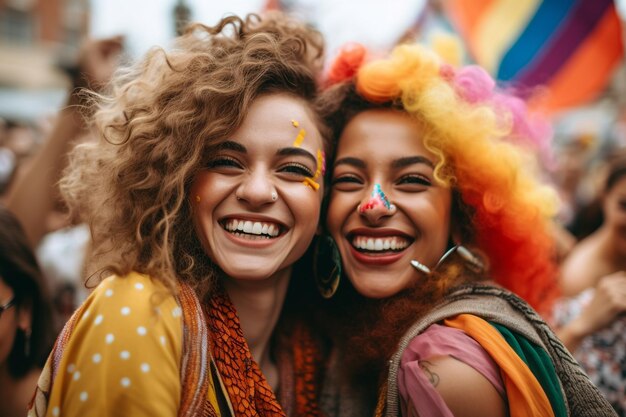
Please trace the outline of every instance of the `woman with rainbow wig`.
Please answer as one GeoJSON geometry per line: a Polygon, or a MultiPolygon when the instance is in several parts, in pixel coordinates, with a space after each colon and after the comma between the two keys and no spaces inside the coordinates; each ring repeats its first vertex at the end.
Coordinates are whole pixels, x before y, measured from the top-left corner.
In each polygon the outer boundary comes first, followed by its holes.
{"type": "Polygon", "coordinates": [[[320,237],[317,253],[335,253],[331,277],[320,275],[324,261],[318,258],[317,281],[329,303],[327,323],[338,344],[337,366],[330,372],[325,405],[328,415],[447,416],[615,416],[612,409],[540,316],[548,313],[557,294],[555,255],[551,227],[558,203],[553,190],[542,183],[536,156],[546,150],[550,131],[546,123],[531,114],[524,101],[500,89],[484,70],[475,66],[455,67],[454,43],[440,40],[435,51],[419,44],[397,46],[387,58],[372,59],[361,45],[347,45],[330,67],[328,85],[318,102],[321,113],[332,129],[337,148],[332,165],[325,236],[320,237]]]}

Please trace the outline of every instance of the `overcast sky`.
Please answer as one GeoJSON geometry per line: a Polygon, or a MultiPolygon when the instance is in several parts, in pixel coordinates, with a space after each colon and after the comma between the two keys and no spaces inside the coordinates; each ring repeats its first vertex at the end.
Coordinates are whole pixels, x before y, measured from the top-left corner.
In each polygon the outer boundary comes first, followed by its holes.
{"type": "MultiPolygon", "coordinates": [[[[350,40],[357,40],[371,47],[386,47],[396,41],[399,36],[415,22],[427,0],[296,0],[306,11],[307,15],[318,22],[318,27],[326,37],[328,54],[332,55],[338,45],[350,40]]],[[[142,54],[153,45],[167,45],[174,35],[172,12],[177,0],[91,0],[91,30],[93,36],[100,37],[122,34],[126,35],[126,45],[129,53],[136,57],[142,54]]],[[[192,20],[208,24],[214,24],[223,16],[230,13],[241,15],[251,12],[259,12],[267,0],[186,0],[193,14],[192,20]]],[[[621,15],[626,17],[626,0],[616,0],[621,15]]]]}
{"type": "MultiPolygon", "coordinates": [[[[332,54],[337,46],[351,40],[358,40],[373,47],[387,47],[393,43],[415,22],[427,0],[299,0],[298,4],[303,5],[307,15],[318,22],[318,29],[324,33],[327,43],[327,51],[332,54]]],[[[154,45],[167,45],[173,36],[172,10],[176,4],[176,0],[91,0],[91,32],[94,37],[104,37],[116,34],[125,34],[128,51],[134,56],[138,56],[154,45]]],[[[241,15],[251,12],[259,12],[263,7],[266,0],[186,0],[193,14],[192,20],[214,25],[223,16],[230,13],[241,15]]]]}

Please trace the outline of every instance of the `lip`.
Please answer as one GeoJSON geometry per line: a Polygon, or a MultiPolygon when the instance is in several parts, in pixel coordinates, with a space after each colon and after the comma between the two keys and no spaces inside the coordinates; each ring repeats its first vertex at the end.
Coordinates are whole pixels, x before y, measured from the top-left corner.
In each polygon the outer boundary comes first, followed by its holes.
{"type": "Polygon", "coordinates": [[[348,246],[350,250],[352,257],[362,264],[370,265],[375,266],[381,266],[388,265],[394,263],[403,258],[407,250],[410,246],[408,246],[400,252],[388,253],[383,255],[377,254],[370,254],[357,251],[348,241],[348,246]]]}
{"type": "Polygon", "coordinates": [[[247,214],[230,214],[219,219],[218,221],[219,227],[230,241],[238,245],[246,247],[259,249],[269,247],[276,243],[284,237],[290,229],[284,223],[279,221],[274,218],[262,215],[251,214],[245,213],[247,214]],[[225,229],[224,224],[232,219],[243,220],[255,222],[273,223],[280,227],[280,233],[275,238],[253,240],[246,238],[242,238],[225,229]]]}
{"type": "Polygon", "coordinates": [[[415,239],[407,234],[396,229],[388,228],[356,228],[347,233],[345,238],[351,253],[352,257],[360,263],[372,266],[382,266],[391,264],[396,262],[404,257],[407,250],[413,243],[415,239]],[[351,243],[355,235],[373,237],[390,237],[397,236],[407,240],[411,243],[399,252],[389,252],[384,254],[366,253],[358,251],[351,243]]]}
{"type": "Polygon", "coordinates": [[[287,233],[282,233],[278,236],[274,238],[268,239],[263,239],[253,240],[245,238],[241,238],[229,232],[220,226],[221,229],[228,239],[238,245],[247,247],[252,248],[258,248],[256,249],[265,248],[271,246],[276,243],[284,237],[287,233]]]}
{"type": "Polygon", "coordinates": [[[368,228],[356,228],[347,233],[346,236],[349,239],[356,235],[359,235],[375,237],[396,236],[402,237],[407,240],[413,241],[414,238],[396,229],[388,228],[374,228],[376,229],[368,228]]]}
{"type": "Polygon", "coordinates": [[[290,228],[286,224],[272,217],[262,215],[245,213],[247,214],[231,214],[222,217],[218,219],[218,223],[222,225],[226,222],[232,219],[239,219],[260,222],[274,223],[280,225],[282,229],[287,230],[290,228]]]}

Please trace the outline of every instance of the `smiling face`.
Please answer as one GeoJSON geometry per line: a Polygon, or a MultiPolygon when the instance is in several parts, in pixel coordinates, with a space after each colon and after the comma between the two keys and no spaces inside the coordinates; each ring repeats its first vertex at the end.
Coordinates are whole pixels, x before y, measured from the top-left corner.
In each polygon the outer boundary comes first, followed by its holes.
{"type": "Polygon", "coordinates": [[[245,280],[262,280],[289,269],[304,253],[317,229],[323,192],[322,176],[315,173],[321,168],[322,138],[306,104],[297,98],[282,94],[268,94],[256,99],[239,129],[222,143],[217,151],[211,155],[205,168],[198,173],[194,179],[189,196],[197,233],[204,248],[211,259],[231,278],[245,280]]]}
{"type": "Polygon", "coordinates": [[[409,263],[413,258],[432,268],[445,251],[450,235],[451,190],[436,182],[434,176],[435,156],[423,146],[420,126],[406,115],[390,110],[367,110],[357,115],[348,123],[339,140],[332,178],[332,187],[328,213],[327,228],[339,247],[345,272],[358,292],[367,297],[382,298],[391,296],[406,288],[422,276],[409,263]]]}

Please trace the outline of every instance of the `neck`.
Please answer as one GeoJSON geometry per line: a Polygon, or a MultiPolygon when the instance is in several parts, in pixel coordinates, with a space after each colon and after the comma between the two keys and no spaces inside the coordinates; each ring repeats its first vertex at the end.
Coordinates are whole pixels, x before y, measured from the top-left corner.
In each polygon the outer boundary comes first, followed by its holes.
{"type": "Polygon", "coordinates": [[[224,286],[237,311],[243,333],[254,359],[260,366],[262,371],[271,373],[273,366],[270,359],[269,342],[283,306],[291,273],[291,267],[277,273],[268,279],[258,281],[225,279],[224,286]]]}

